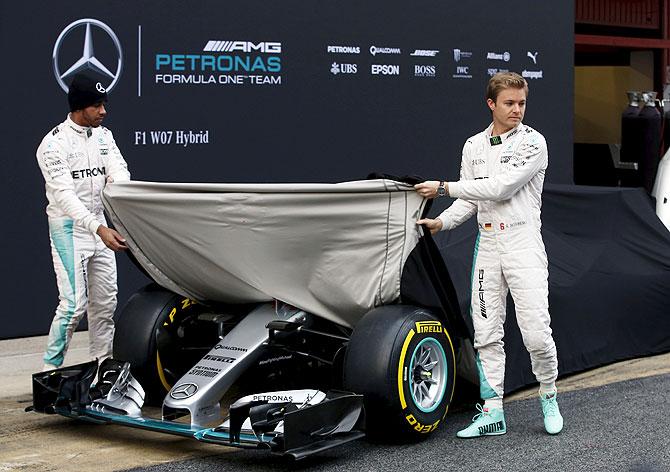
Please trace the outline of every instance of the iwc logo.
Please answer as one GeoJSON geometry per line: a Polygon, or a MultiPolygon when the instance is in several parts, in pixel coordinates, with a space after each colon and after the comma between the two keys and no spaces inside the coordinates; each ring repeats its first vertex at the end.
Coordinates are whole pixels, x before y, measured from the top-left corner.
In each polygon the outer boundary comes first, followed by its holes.
{"type": "Polygon", "coordinates": [[[123,55],[120,41],[112,29],[104,23],[98,20],[87,18],[75,21],[66,27],[60,34],[55,42],[52,56],[54,73],[57,81],[63,90],[67,92],[69,87],[66,82],[76,73],[88,70],[110,82],[106,87],[99,83],[95,87],[102,93],[101,89],[110,92],[115,86],[118,81],[122,71],[123,55]],[[116,57],[116,68],[113,67],[113,61],[109,61],[106,65],[95,56],[92,28],[100,29],[110,38],[114,48],[116,57]],[[75,39],[71,33],[84,28],[84,33],[81,57],[73,63],[61,68],[60,56],[67,41],[67,48],[71,49],[75,39]]]}
{"type": "Polygon", "coordinates": [[[177,386],[170,391],[170,396],[176,400],[180,400],[188,398],[192,396],[197,392],[198,388],[197,384],[190,383],[186,383],[177,386]]]}

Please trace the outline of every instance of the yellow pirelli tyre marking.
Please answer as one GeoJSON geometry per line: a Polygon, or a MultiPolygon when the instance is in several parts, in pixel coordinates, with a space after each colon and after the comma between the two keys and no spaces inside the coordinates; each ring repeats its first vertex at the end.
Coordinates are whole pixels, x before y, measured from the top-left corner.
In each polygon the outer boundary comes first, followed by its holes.
{"type": "Polygon", "coordinates": [[[159,353],[160,352],[156,351],[156,358],[157,370],[159,377],[160,380],[165,389],[169,392],[170,391],[172,387],[169,383],[165,377],[160,359],[159,353]]]}
{"type": "Polygon", "coordinates": [[[419,321],[415,323],[417,332],[418,334],[429,333],[439,333],[443,331],[443,329],[440,321],[419,321]]]}
{"type": "Polygon", "coordinates": [[[416,332],[412,328],[406,338],[403,345],[399,361],[398,370],[398,379],[397,377],[399,397],[402,409],[405,409],[407,406],[405,399],[403,387],[403,369],[406,352],[410,342],[416,332]]]}
{"type": "MultiPolygon", "coordinates": [[[[456,365],[455,354],[453,344],[450,336],[447,330],[445,328],[443,331],[447,338],[449,342],[450,349],[453,361],[453,375],[452,390],[449,403],[450,405],[452,398],[453,400],[453,395],[455,391],[456,373],[456,365]]],[[[445,412],[445,417],[446,415],[446,410],[445,412]]],[[[448,406],[447,409],[448,411],[448,406]]]]}

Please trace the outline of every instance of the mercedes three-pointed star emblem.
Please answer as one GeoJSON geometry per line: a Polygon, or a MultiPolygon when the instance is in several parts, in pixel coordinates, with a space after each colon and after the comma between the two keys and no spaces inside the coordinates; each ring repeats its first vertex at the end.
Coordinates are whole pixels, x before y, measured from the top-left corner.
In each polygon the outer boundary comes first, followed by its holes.
{"type": "Polygon", "coordinates": [[[170,396],[175,399],[179,400],[188,398],[192,396],[197,392],[198,388],[197,384],[190,383],[186,383],[175,387],[170,393],[170,396]]]}
{"type": "Polygon", "coordinates": [[[85,18],[73,22],[64,29],[56,40],[53,51],[53,65],[54,73],[59,84],[66,93],[69,88],[65,80],[79,72],[87,70],[92,71],[99,75],[106,77],[112,81],[105,87],[108,92],[112,90],[118,81],[122,70],[123,57],[121,45],[118,38],[111,28],[101,21],[89,18],[85,18]],[[61,46],[66,37],[73,31],[80,27],[85,27],[85,33],[82,56],[64,72],[61,72],[58,59],[61,46]],[[92,35],[92,26],[98,28],[104,31],[111,39],[116,49],[118,58],[115,72],[113,72],[95,57],[92,35]]]}

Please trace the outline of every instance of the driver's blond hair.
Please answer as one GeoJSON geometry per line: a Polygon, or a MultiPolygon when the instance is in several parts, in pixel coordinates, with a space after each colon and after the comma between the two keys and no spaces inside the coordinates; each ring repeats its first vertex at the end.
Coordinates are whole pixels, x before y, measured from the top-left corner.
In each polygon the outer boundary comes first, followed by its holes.
{"type": "Polygon", "coordinates": [[[487,94],[486,98],[496,102],[498,94],[502,91],[510,88],[523,89],[527,97],[529,91],[527,82],[520,74],[513,72],[499,72],[492,76],[488,83],[487,90],[487,94]]]}

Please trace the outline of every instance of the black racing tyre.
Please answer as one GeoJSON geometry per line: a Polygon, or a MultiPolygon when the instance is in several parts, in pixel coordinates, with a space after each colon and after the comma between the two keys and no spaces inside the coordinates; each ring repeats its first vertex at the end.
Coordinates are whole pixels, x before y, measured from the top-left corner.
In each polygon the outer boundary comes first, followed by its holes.
{"type": "Polygon", "coordinates": [[[377,308],[369,312],[355,327],[347,349],[344,365],[344,389],[364,395],[367,431],[372,437],[420,439],[435,430],[444,419],[453,395],[455,380],[455,356],[453,343],[443,323],[425,309],[404,305],[391,305],[377,308]]]}
{"type": "Polygon", "coordinates": [[[204,307],[194,301],[164,289],[155,284],[149,284],[131,296],[119,315],[116,325],[113,347],[113,359],[131,362],[131,372],[144,388],[146,393],[146,403],[158,405],[176,381],[206,353],[216,342],[218,338],[215,326],[208,322],[205,327],[198,319],[198,314],[202,313],[204,307]]]}

